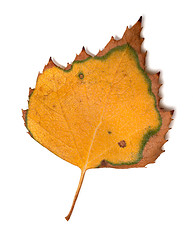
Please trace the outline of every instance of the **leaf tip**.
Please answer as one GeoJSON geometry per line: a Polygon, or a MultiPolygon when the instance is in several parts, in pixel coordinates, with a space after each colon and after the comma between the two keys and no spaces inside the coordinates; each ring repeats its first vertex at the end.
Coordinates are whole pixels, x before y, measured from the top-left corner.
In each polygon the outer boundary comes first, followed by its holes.
{"type": "Polygon", "coordinates": [[[142,23],[142,17],[141,15],[138,21],[138,22],[142,23]]]}
{"type": "Polygon", "coordinates": [[[81,51],[80,54],[76,54],[75,60],[73,61],[79,61],[87,59],[90,55],[86,52],[85,47],[83,46],[81,51]]]}
{"type": "Polygon", "coordinates": [[[71,69],[72,65],[73,64],[67,63],[67,66],[63,69],[67,70],[71,69]]]}
{"type": "Polygon", "coordinates": [[[171,116],[173,116],[175,111],[176,110],[171,110],[170,112],[171,116]]]}
{"type": "Polygon", "coordinates": [[[29,91],[28,98],[30,98],[34,90],[34,88],[33,90],[30,86],[29,91]]]}
{"type": "Polygon", "coordinates": [[[43,70],[44,71],[55,66],[55,65],[51,57],[50,57],[48,62],[47,65],[46,64],[43,70]]]}
{"type": "Polygon", "coordinates": [[[156,74],[158,77],[159,78],[161,73],[159,70],[156,74]]]}

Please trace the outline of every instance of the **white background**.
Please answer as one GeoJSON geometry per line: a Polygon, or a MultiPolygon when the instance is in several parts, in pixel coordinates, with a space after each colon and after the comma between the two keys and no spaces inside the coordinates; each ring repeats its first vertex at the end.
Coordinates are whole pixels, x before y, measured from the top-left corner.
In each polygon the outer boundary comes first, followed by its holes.
{"type": "Polygon", "coordinates": [[[0,158],[0,240],[7,240],[13,239],[26,240],[100,239],[163,240],[180,239],[193,240],[193,197],[192,193],[193,187],[192,125],[193,81],[192,58],[193,54],[192,15],[191,1],[138,1],[99,1],[52,1],[12,1],[1,1],[0,10],[0,63],[1,69],[0,82],[0,115],[0,137],[1,141],[0,158]],[[27,109],[28,87],[34,88],[38,72],[42,71],[50,56],[63,65],[74,60],[75,54],[80,52],[83,44],[91,53],[95,54],[106,45],[112,35],[121,37],[126,27],[134,24],[142,14],[143,18],[143,29],[142,34],[145,38],[143,48],[148,50],[147,63],[149,70],[161,71],[163,104],[176,110],[173,123],[172,129],[167,136],[169,140],[164,147],[165,151],[154,164],[142,169],[129,169],[125,170],[107,169],[95,169],[87,171],[79,197],[69,223],[64,218],[68,213],[79,180],[80,170],[76,167],[60,159],[32,139],[26,132],[21,115],[21,108],[27,109]]]}

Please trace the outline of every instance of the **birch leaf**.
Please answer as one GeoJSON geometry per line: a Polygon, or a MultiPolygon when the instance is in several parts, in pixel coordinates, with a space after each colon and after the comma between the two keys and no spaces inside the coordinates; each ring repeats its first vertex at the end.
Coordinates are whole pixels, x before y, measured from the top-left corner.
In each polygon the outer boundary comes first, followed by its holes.
{"type": "Polygon", "coordinates": [[[50,59],[48,63],[45,67],[42,74],[38,75],[35,90],[30,89],[29,100],[29,109],[22,112],[25,123],[30,135],[38,142],[56,155],[81,169],[81,175],[78,187],[69,213],[66,218],[68,221],[71,215],[83,181],[85,173],[88,169],[103,167],[123,168],[140,167],[144,167],[149,163],[153,163],[162,151],[162,145],[166,142],[165,135],[169,128],[173,111],[168,111],[160,107],[159,103],[160,99],[158,93],[160,85],[159,80],[159,73],[155,74],[148,73],[145,69],[145,60],[146,52],[141,51],[141,45],[144,39],[140,37],[141,27],[141,17],[138,22],[131,28],[127,28],[123,36],[120,40],[116,40],[112,37],[110,41],[103,50],[93,57],[88,54],[83,47],[80,54],[76,56],[74,62],[65,68],[57,65],[50,59]]]}

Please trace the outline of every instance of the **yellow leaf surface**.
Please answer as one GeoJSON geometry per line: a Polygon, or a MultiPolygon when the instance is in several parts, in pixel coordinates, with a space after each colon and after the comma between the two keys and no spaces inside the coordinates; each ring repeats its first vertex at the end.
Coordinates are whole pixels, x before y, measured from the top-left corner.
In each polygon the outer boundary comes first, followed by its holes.
{"type": "Polygon", "coordinates": [[[137,166],[142,160],[142,166],[154,161],[161,148],[158,144],[150,144],[150,147],[145,148],[150,139],[154,136],[154,140],[160,142],[162,147],[164,140],[165,130],[162,134],[162,139],[156,134],[160,131],[163,131],[162,122],[169,124],[171,113],[165,117],[158,105],[158,88],[156,84],[152,85],[152,78],[158,78],[158,74],[150,77],[144,70],[144,62],[145,54],[141,53],[140,45],[142,42],[140,36],[139,37],[141,21],[138,21],[136,25],[131,29],[127,29],[122,39],[117,41],[112,38],[110,42],[104,50],[94,57],[89,56],[86,52],[84,48],[79,56],[77,56],[74,62],[66,68],[59,67],[50,60],[42,74],[39,74],[36,85],[35,90],[31,91],[30,95],[28,111],[24,113],[25,122],[31,136],[42,145],[61,158],[79,167],[82,173],[77,191],[69,215],[66,217],[67,221],[70,217],[82,183],[86,170],[91,168],[102,167],[115,167],[119,168],[137,166]],[[155,153],[157,146],[160,149],[155,153]],[[147,159],[150,153],[150,160],[145,160],[147,159]]]}

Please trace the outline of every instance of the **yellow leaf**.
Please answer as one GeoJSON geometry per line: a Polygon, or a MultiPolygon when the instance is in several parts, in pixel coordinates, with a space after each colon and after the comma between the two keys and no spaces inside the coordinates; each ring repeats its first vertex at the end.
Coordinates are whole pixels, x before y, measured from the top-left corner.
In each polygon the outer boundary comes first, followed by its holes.
{"type": "Polygon", "coordinates": [[[89,56],[83,47],[82,52],[78,55],[73,63],[66,68],[62,68],[53,63],[51,59],[41,75],[39,73],[35,89],[30,91],[29,108],[24,114],[25,122],[31,136],[42,145],[61,158],[77,166],[81,169],[81,176],[78,188],[70,211],[66,219],[69,219],[73,210],[86,170],[99,167],[106,167],[125,168],[143,166],[154,161],[161,152],[161,147],[165,141],[164,136],[168,129],[172,113],[160,109],[158,92],[159,86],[159,78],[158,74],[150,75],[144,70],[145,62],[145,53],[141,53],[141,47],[142,39],[140,38],[141,24],[141,19],[130,29],[127,28],[122,39],[117,41],[112,38],[103,51],[94,57],[89,56]]]}

